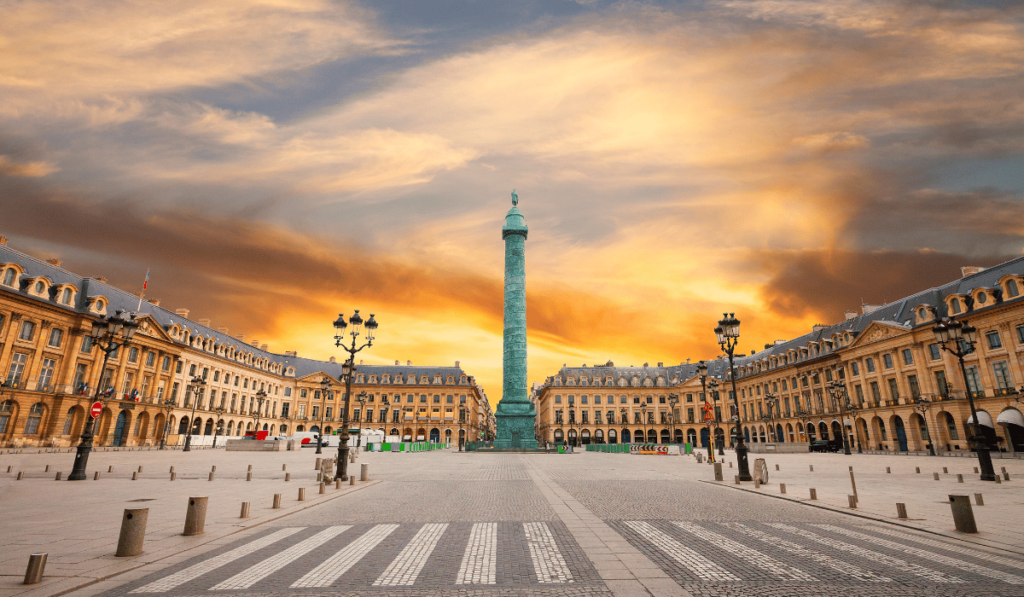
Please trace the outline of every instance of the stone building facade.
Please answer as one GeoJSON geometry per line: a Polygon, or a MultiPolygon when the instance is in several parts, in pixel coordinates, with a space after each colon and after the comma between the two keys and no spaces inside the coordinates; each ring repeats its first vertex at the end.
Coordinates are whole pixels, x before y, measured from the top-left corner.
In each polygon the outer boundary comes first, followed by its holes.
{"type": "MultiPolygon", "coordinates": [[[[188,309],[166,310],[156,301],[139,301],[139,297],[109,285],[103,279],[78,276],[61,268],[58,260],[43,261],[10,248],[0,236],[0,394],[0,446],[66,446],[76,444],[99,387],[103,406],[96,433],[97,445],[147,446],[166,440],[175,445],[192,427],[193,443],[210,444],[216,435],[240,436],[257,428],[278,436],[300,431],[336,432],[341,422],[345,388],[341,380],[341,362],[299,358],[295,352],[280,354],[269,352],[267,345],[228,334],[227,328],[212,328],[210,320],[190,320],[188,309]],[[133,312],[140,325],[130,343],[113,354],[102,372],[103,352],[93,345],[90,333],[94,319],[118,311],[133,312]],[[206,389],[198,396],[187,390],[196,376],[206,379],[206,389]],[[320,381],[330,377],[331,390],[323,397],[320,381]]],[[[392,366],[357,364],[350,406],[350,428],[378,430],[412,440],[456,441],[460,433],[472,441],[494,423],[482,389],[456,362],[453,367],[398,365],[392,366]]]]}
{"type": "MultiPolygon", "coordinates": [[[[805,443],[816,439],[841,440],[844,434],[852,448],[864,451],[966,451],[970,414],[960,362],[937,344],[932,330],[939,318],[950,317],[977,327],[979,339],[973,352],[965,357],[966,378],[979,411],[980,428],[995,448],[1005,452],[1024,452],[1024,421],[1020,406],[1024,381],[1024,257],[988,269],[964,268],[960,279],[881,306],[864,305],[860,312],[848,312],[843,322],[816,326],[806,335],[787,341],[776,341],[734,360],[743,436],[755,452],[778,443],[805,443]]],[[[717,385],[717,391],[703,391],[695,362],[671,366],[616,367],[611,363],[602,366],[564,367],[532,393],[539,413],[538,434],[542,441],[621,442],[643,437],[647,442],[687,441],[704,446],[716,432],[731,445],[731,430],[724,427],[735,411],[728,361],[720,356],[709,363],[707,382],[717,385]],[[703,423],[707,411],[713,425],[703,423]]]]}

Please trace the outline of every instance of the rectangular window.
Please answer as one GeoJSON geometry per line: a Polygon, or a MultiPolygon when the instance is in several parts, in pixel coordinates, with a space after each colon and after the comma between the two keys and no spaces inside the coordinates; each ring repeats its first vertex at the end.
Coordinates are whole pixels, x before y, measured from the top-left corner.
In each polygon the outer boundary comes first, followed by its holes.
{"type": "MultiPolygon", "coordinates": [[[[319,419],[319,405],[312,405],[312,419],[319,419]]],[[[359,417],[359,409],[355,409],[355,420],[358,421],[359,417]]]]}
{"type": "Polygon", "coordinates": [[[290,407],[290,403],[286,402],[285,401],[282,405],[282,409],[281,414],[282,417],[287,417],[289,414],[290,407]]]}
{"type": "Polygon", "coordinates": [[[911,349],[904,349],[902,352],[902,356],[904,365],[913,365],[914,363],[913,354],[911,349]]]}
{"type": "Polygon", "coordinates": [[[1024,325],[1020,325],[1016,327],[1016,328],[1018,339],[1018,344],[1024,344],[1024,325]]]}
{"type": "Polygon", "coordinates": [[[581,414],[581,423],[584,424],[588,424],[589,422],[588,418],[589,416],[589,411],[584,410],[581,414]]]}
{"type": "Polygon", "coordinates": [[[151,376],[144,376],[141,390],[141,394],[142,398],[147,399],[149,398],[149,389],[151,382],[151,376]]]}
{"type": "Polygon", "coordinates": [[[872,393],[872,397],[876,406],[880,405],[881,401],[881,396],[879,387],[877,382],[872,381],[870,385],[872,393]]]}
{"type": "Polygon", "coordinates": [[[49,347],[59,348],[61,346],[63,335],[63,330],[54,327],[51,331],[48,342],[49,347]]]}
{"type": "Polygon", "coordinates": [[[1000,361],[992,364],[997,388],[1001,390],[1009,390],[1013,388],[1011,377],[1007,365],[1007,361],[1000,361]]]}
{"type": "Polygon", "coordinates": [[[931,360],[941,360],[941,350],[938,343],[933,343],[929,345],[929,352],[931,360]]]}
{"type": "Polygon", "coordinates": [[[56,364],[55,360],[50,358],[44,358],[42,362],[42,366],[40,371],[38,384],[40,389],[48,388],[52,382],[52,380],[56,364]]]}
{"type": "MultiPolygon", "coordinates": [[[[441,404],[440,395],[434,395],[433,398],[433,403],[436,404],[441,404]]],[[[440,383],[439,380],[438,383],[440,383]]]]}
{"type": "Polygon", "coordinates": [[[865,360],[866,364],[866,365],[868,372],[875,372],[875,367],[873,358],[869,357],[865,360]]]}
{"type": "Polygon", "coordinates": [[[693,396],[693,394],[686,394],[686,402],[691,403],[694,401],[693,396]]]}
{"type": "Polygon", "coordinates": [[[220,371],[215,371],[214,374],[213,378],[213,382],[219,382],[220,378],[220,371]]]}
{"type": "Polygon", "coordinates": [[[182,373],[183,362],[179,360],[176,364],[175,372],[178,374],[182,373]]]}
{"type": "Polygon", "coordinates": [[[164,393],[165,389],[165,381],[161,380],[158,384],[156,398],[158,402],[163,400],[164,393]]]}
{"type": "Polygon", "coordinates": [[[285,389],[284,396],[286,397],[290,397],[292,394],[292,388],[290,387],[286,387],[285,389]]]}
{"type": "Polygon", "coordinates": [[[155,363],[156,353],[152,352],[147,352],[145,367],[153,367],[155,363]]]}
{"type": "Polygon", "coordinates": [[[179,389],[179,383],[175,381],[172,385],[171,399],[176,401],[179,389]]]}
{"type": "Polygon", "coordinates": [[[85,381],[87,373],[87,365],[83,363],[77,363],[73,383],[73,391],[80,394],[85,390],[85,381]]]}
{"type": "Polygon", "coordinates": [[[909,375],[907,379],[908,379],[908,385],[909,385],[912,398],[916,399],[920,397],[920,390],[917,375],[909,375]]]}
{"type": "Polygon", "coordinates": [[[131,389],[134,381],[134,373],[130,372],[126,372],[123,379],[122,394],[126,396],[131,389]]]}
{"type": "Polygon", "coordinates": [[[782,391],[787,391],[787,382],[784,378],[781,383],[782,383],[782,391]]]}
{"type": "Polygon", "coordinates": [[[196,373],[196,364],[191,364],[189,370],[189,376],[191,377],[195,377],[196,373]]]}
{"type": "Polygon", "coordinates": [[[582,395],[581,398],[581,404],[585,405],[588,404],[588,396],[586,395],[582,395]]]}
{"type": "Polygon", "coordinates": [[[14,353],[12,359],[7,379],[7,383],[9,386],[18,387],[21,381],[27,361],[28,355],[24,353],[14,353]]]}
{"type": "Polygon", "coordinates": [[[895,402],[899,400],[899,391],[897,382],[895,378],[891,378],[887,380],[888,382],[891,399],[895,402]]]}
{"type": "Polygon", "coordinates": [[[1002,347],[1001,339],[999,335],[998,331],[994,330],[986,333],[986,337],[988,344],[989,349],[997,349],[1002,347]]]}
{"type": "Polygon", "coordinates": [[[23,323],[19,337],[19,340],[27,341],[31,341],[34,335],[35,323],[28,321],[23,321],[23,323]]]}
{"type": "Polygon", "coordinates": [[[562,404],[562,399],[561,395],[556,395],[554,398],[554,403],[557,404],[562,404]]]}
{"type": "Polygon", "coordinates": [[[128,355],[128,359],[129,363],[135,363],[138,361],[139,351],[138,347],[130,347],[128,355]]]}
{"type": "Polygon", "coordinates": [[[307,389],[300,389],[299,397],[302,398],[307,398],[307,389]]]}
{"type": "Polygon", "coordinates": [[[893,368],[893,360],[891,354],[884,354],[883,359],[884,365],[887,370],[893,368]]]}
{"type": "Polygon", "coordinates": [[[983,394],[979,391],[981,386],[978,374],[978,370],[976,365],[973,365],[966,368],[966,377],[968,386],[973,396],[979,397],[983,394]]]}
{"type": "Polygon", "coordinates": [[[601,405],[601,396],[599,395],[595,395],[594,398],[594,404],[597,405],[601,405]]]}
{"type": "Polygon", "coordinates": [[[949,389],[945,374],[945,372],[941,370],[936,370],[934,374],[936,381],[936,385],[938,389],[939,393],[943,398],[948,397],[949,393],[949,389]]]}
{"type": "Polygon", "coordinates": [[[860,372],[859,371],[859,363],[855,361],[851,363],[851,367],[852,375],[855,376],[859,376],[860,372]]]}
{"type": "Polygon", "coordinates": [[[299,404],[298,407],[297,417],[301,418],[306,415],[305,414],[306,406],[305,404],[299,404]]]}
{"type": "Polygon", "coordinates": [[[784,398],[784,411],[786,416],[788,417],[791,415],[790,406],[790,400],[788,397],[784,398]]]}
{"type": "Polygon", "coordinates": [[[163,371],[168,371],[170,367],[170,364],[171,360],[169,356],[164,356],[162,360],[162,365],[161,367],[163,371]]]}
{"type": "Polygon", "coordinates": [[[82,341],[81,350],[82,353],[91,353],[93,348],[93,338],[90,336],[85,336],[82,341]]]}

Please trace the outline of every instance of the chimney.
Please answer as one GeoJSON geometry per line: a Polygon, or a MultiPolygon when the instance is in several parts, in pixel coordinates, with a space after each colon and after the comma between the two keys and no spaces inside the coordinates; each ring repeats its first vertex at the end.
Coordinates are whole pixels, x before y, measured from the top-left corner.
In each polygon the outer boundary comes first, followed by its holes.
{"type": "Polygon", "coordinates": [[[407,360],[407,366],[412,366],[412,364],[411,360],[407,360]]]}
{"type": "Polygon", "coordinates": [[[8,238],[4,235],[0,235],[0,245],[5,246],[8,244],[8,238]]]}
{"type": "Polygon", "coordinates": [[[335,356],[332,356],[329,358],[329,362],[333,364],[336,364],[336,358],[335,356]]]}
{"type": "Polygon", "coordinates": [[[868,314],[880,308],[882,305],[877,305],[864,304],[862,307],[863,314],[868,314]]]}
{"type": "Polygon", "coordinates": [[[147,303],[148,302],[153,305],[156,306],[160,306],[160,300],[158,299],[148,299],[147,303]]]}
{"type": "Polygon", "coordinates": [[[849,311],[845,311],[845,319],[848,320],[858,317],[856,316],[858,315],[856,311],[851,311],[847,310],[849,311]]]}
{"type": "Polygon", "coordinates": [[[648,367],[648,363],[646,361],[643,365],[644,368],[647,368],[648,367]]]}
{"type": "Polygon", "coordinates": [[[264,351],[268,351],[268,344],[265,343],[260,345],[260,349],[264,351]]]}
{"type": "Polygon", "coordinates": [[[229,329],[226,327],[218,327],[217,330],[222,333],[227,334],[228,334],[229,329]]]}
{"type": "Polygon", "coordinates": [[[750,355],[753,356],[756,354],[755,350],[751,349],[750,355]]]}
{"type": "Polygon", "coordinates": [[[400,364],[399,360],[395,360],[395,365],[397,366],[401,365],[400,364]]]}
{"type": "Polygon", "coordinates": [[[691,360],[692,359],[688,358],[687,357],[686,364],[690,364],[691,360]]]}
{"type": "Polygon", "coordinates": [[[292,357],[297,357],[297,352],[295,351],[285,351],[285,356],[292,357]]]}
{"type": "Polygon", "coordinates": [[[961,269],[962,277],[967,277],[978,273],[985,270],[981,267],[975,266],[962,266],[961,269]]]}
{"type": "Polygon", "coordinates": [[[664,366],[663,362],[658,362],[656,366],[660,368],[664,366]]]}
{"type": "Polygon", "coordinates": [[[186,318],[188,317],[189,311],[188,309],[182,308],[178,308],[180,309],[176,309],[175,313],[180,316],[186,318]]]}
{"type": "Polygon", "coordinates": [[[363,359],[360,359],[359,364],[359,366],[362,366],[364,363],[363,359]]]}
{"type": "Polygon", "coordinates": [[[198,322],[199,324],[204,326],[206,327],[210,327],[211,323],[211,319],[199,319],[198,322]]]}
{"type": "Polygon", "coordinates": [[[460,361],[456,360],[458,361],[455,361],[455,368],[459,368],[460,366],[460,361]]]}
{"type": "Polygon", "coordinates": [[[107,283],[107,279],[105,277],[99,276],[95,276],[94,279],[99,282],[104,284],[107,283]]]}
{"type": "Polygon", "coordinates": [[[244,342],[245,336],[244,334],[239,334],[234,336],[237,339],[244,342]]]}
{"type": "Polygon", "coordinates": [[[249,344],[254,347],[259,347],[259,341],[257,340],[252,340],[249,344]]]}
{"type": "Polygon", "coordinates": [[[826,326],[822,324],[815,324],[811,327],[813,332],[817,332],[825,328],[826,326]]]}
{"type": "MultiPolygon", "coordinates": [[[[59,258],[48,258],[50,259],[46,259],[46,262],[51,265],[58,267],[60,267],[62,262],[59,258]]],[[[2,244],[6,244],[6,241],[5,243],[2,244]]]]}

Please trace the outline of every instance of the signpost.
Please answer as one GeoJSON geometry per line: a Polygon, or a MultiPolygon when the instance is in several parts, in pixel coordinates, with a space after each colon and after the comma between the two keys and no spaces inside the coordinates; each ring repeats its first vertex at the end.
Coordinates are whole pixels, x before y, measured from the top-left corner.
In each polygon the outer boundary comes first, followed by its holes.
{"type": "Polygon", "coordinates": [[[90,412],[92,418],[97,418],[101,415],[103,407],[101,403],[98,401],[93,403],[91,407],[90,412]]]}

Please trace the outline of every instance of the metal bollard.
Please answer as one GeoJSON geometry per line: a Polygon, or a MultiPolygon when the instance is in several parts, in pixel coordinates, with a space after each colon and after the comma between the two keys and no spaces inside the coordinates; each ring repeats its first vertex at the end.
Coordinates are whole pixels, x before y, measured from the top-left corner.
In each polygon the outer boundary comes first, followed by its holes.
{"type": "Polygon", "coordinates": [[[856,485],[855,481],[854,472],[851,466],[849,471],[851,483],[853,494],[855,501],[859,501],[859,496],[856,485]]]}
{"type": "Polygon", "coordinates": [[[980,473],[979,467],[974,467],[974,473],[976,474],[980,473]]]}
{"type": "Polygon", "coordinates": [[[915,470],[917,474],[920,474],[921,470],[920,472],[920,467],[915,467],[915,470]]]}
{"type": "Polygon", "coordinates": [[[948,474],[948,467],[943,467],[943,474],[948,474]]]}
{"type": "Polygon", "coordinates": [[[214,472],[210,472],[208,477],[208,481],[213,481],[215,473],[214,472]]]}
{"type": "Polygon", "coordinates": [[[282,469],[280,470],[285,471],[286,471],[286,466],[287,466],[286,464],[282,464],[282,469]]]}
{"type": "Polygon", "coordinates": [[[730,461],[728,464],[729,466],[729,468],[733,468],[733,462],[730,461]]]}
{"type": "Polygon", "coordinates": [[[286,473],[285,478],[285,482],[290,481],[290,473],[286,473]]]}
{"type": "Polygon", "coordinates": [[[891,474],[891,469],[890,467],[886,467],[886,472],[887,474],[891,474]]]}
{"type": "Polygon", "coordinates": [[[1011,480],[1010,479],[1010,477],[1009,473],[1004,470],[1003,473],[1003,479],[1007,481],[1011,480]]]}
{"type": "Polygon", "coordinates": [[[341,489],[342,480],[340,478],[336,478],[335,481],[335,488],[337,489],[341,489]]]}
{"type": "Polygon", "coordinates": [[[305,501],[305,488],[299,488],[298,491],[298,501],[305,501]]]}
{"type": "Polygon", "coordinates": [[[61,472],[57,472],[55,478],[56,481],[60,481],[62,476],[62,474],[61,472]]]}
{"type": "Polygon", "coordinates": [[[937,473],[933,473],[933,480],[937,481],[941,480],[940,479],[939,473],[935,472],[937,473]]]}
{"type": "Polygon", "coordinates": [[[1007,473],[1005,465],[1000,469],[1001,473],[1005,474],[1007,473]]]}
{"type": "Polygon", "coordinates": [[[170,474],[170,481],[175,481],[176,477],[176,473],[172,472],[170,474]]]}
{"type": "Polygon", "coordinates": [[[814,466],[812,463],[811,467],[811,471],[813,474],[814,470],[814,466]]]}
{"type": "Polygon", "coordinates": [[[141,473],[142,471],[143,473],[143,466],[140,465],[137,472],[141,473]]]}
{"type": "Polygon", "coordinates": [[[813,500],[817,500],[817,496],[816,489],[814,488],[810,488],[810,499],[813,500]]]}
{"type": "Polygon", "coordinates": [[[905,503],[896,503],[897,510],[897,514],[898,518],[903,519],[907,519],[908,517],[905,503]]]}
{"type": "Polygon", "coordinates": [[[857,500],[856,496],[852,495],[848,495],[848,498],[849,508],[854,509],[858,508],[857,507],[857,500]]]}
{"type": "Polygon", "coordinates": [[[251,481],[252,479],[252,474],[251,472],[247,472],[246,482],[247,481],[251,481]]]}
{"type": "Polygon", "coordinates": [[[281,502],[282,494],[274,494],[273,500],[273,504],[272,508],[277,509],[281,508],[281,502]]]}
{"type": "Polygon", "coordinates": [[[780,483],[780,493],[782,494],[786,494],[786,484],[782,483],[780,483]]]}
{"type": "MultiPolygon", "coordinates": [[[[212,465],[211,468],[211,472],[216,472],[216,465],[212,465]]],[[[251,467],[250,468],[251,470],[251,467]]]]}
{"type": "Polygon", "coordinates": [[[321,482],[319,485],[319,494],[325,494],[326,492],[326,487],[325,483],[321,482]]]}
{"type": "Polygon", "coordinates": [[[974,494],[976,505],[980,506],[984,506],[984,502],[982,493],[976,493],[974,494]]]}
{"type": "Polygon", "coordinates": [[[354,486],[356,481],[354,473],[349,475],[350,486],[354,486]]]}
{"type": "Polygon", "coordinates": [[[204,531],[206,511],[207,511],[208,497],[190,497],[186,517],[183,535],[192,536],[202,534],[204,531]]]}
{"type": "Polygon", "coordinates": [[[22,480],[23,478],[23,471],[19,471],[17,474],[16,480],[22,480]]]}
{"type": "Polygon", "coordinates": [[[1002,482],[1002,480],[1000,476],[996,475],[995,478],[996,485],[997,484],[1001,484],[1002,482]]]}
{"type": "Polygon", "coordinates": [[[964,483],[963,476],[962,474],[957,474],[957,482],[960,483],[964,483]]]}
{"type": "Polygon", "coordinates": [[[322,472],[318,472],[317,481],[319,482],[323,481],[323,474],[322,472]]]}
{"type": "Polygon", "coordinates": [[[967,533],[976,533],[978,532],[969,497],[965,495],[949,495],[949,501],[951,506],[955,527],[958,532],[967,533]]]}
{"type": "Polygon", "coordinates": [[[776,464],[775,466],[775,470],[778,471],[780,470],[779,465],[780,464],[776,464]]]}
{"type": "Polygon", "coordinates": [[[142,554],[149,508],[140,509],[125,509],[124,512],[115,557],[121,557],[135,556],[142,554]]]}
{"type": "Polygon", "coordinates": [[[133,470],[132,477],[132,481],[137,480],[138,476],[138,472],[134,471],[133,470]]]}
{"type": "Polygon", "coordinates": [[[252,465],[250,465],[252,464],[248,465],[247,471],[252,471],[252,465]]]}
{"type": "Polygon", "coordinates": [[[41,581],[44,571],[48,553],[41,553],[37,554],[31,554],[26,571],[23,584],[35,584],[41,581]]]}
{"type": "Polygon", "coordinates": [[[249,518],[250,502],[242,502],[241,509],[240,518],[249,518]]]}
{"type": "Polygon", "coordinates": [[[94,480],[99,480],[100,478],[100,473],[99,471],[95,471],[94,476],[94,480]]]}
{"type": "Polygon", "coordinates": [[[724,479],[722,467],[721,463],[714,463],[714,477],[715,481],[723,481],[724,479]]]}
{"type": "Polygon", "coordinates": [[[7,468],[7,473],[11,473],[12,471],[12,467],[10,464],[7,468]]]}
{"type": "Polygon", "coordinates": [[[363,463],[360,468],[360,481],[369,481],[369,464],[363,463]]]}
{"type": "Polygon", "coordinates": [[[109,466],[108,467],[108,473],[112,473],[113,471],[113,466],[111,465],[109,466]]]}
{"type": "Polygon", "coordinates": [[[50,470],[50,465],[46,465],[45,468],[44,472],[49,472],[50,470]]]}
{"type": "Polygon", "coordinates": [[[314,470],[320,470],[322,465],[322,458],[316,458],[315,463],[314,470]]]}
{"type": "Polygon", "coordinates": [[[755,477],[754,478],[754,487],[755,489],[759,489],[761,485],[759,476],[755,477]]]}
{"type": "Polygon", "coordinates": [[[175,467],[173,466],[171,466],[169,472],[170,473],[174,473],[175,471],[175,467]]]}
{"type": "Polygon", "coordinates": [[[350,463],[355,463],[356,457],[355,453],[354,451],[350,453],[350,463]]]}
{"type": "Polygon", "coordinates": [[[741,484],[739,475],[735,475],[734,478],[734,482],[736,485],[740,485],[741,484]]]}

